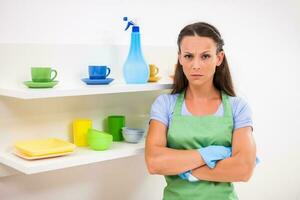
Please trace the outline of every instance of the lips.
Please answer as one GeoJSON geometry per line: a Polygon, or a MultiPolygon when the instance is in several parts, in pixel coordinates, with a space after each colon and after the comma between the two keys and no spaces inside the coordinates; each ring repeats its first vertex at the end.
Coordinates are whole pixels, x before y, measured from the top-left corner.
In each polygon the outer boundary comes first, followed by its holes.
{"type": "Polygon", "coordinates": [[[193,80],[199,80],[197,79],[201,80],[202,78],[203,76],[204,78],[204,75],[198,74],[190,74],[190,78],[193,80]]]}

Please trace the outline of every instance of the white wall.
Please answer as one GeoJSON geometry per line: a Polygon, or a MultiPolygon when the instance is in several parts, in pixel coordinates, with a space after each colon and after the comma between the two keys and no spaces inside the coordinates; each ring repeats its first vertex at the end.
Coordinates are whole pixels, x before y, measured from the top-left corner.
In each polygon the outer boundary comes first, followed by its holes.
{"type": "MultiPolygon", "coordinates": [[[[176,57],[176,37],[183,25],[198,20],[210,22],[219,28],[225,41],[225,50],[230,63],[235,83],[239,94],[247,99],[253,110],[255,123],[254,132],[258,148],[258,155],[262,162],[258,165],[250,182],[235,184],[241,200],[262,199],[289,199],[293,200],[300,199],[300,193],[298,189],[300,178],[298,171],[300,167],[300,154],[298,148],[300,141],[298,125],[300,108],[299,104],[300,96],[298,91],[299,81],[298,75],[300,71],[298,61],[300,54],[300,5],[299,1],[239,1],[235,0],[223,1],[199,1],[188,0],[179,2],[154,0],[145,2],[134,0],[125,1],[117,0],[86,1],[80,0],[47,0],[43,1],[33,0],[22,1],[14,0],[0,0],[0,86],[13,84],[27,78],[29,67],[33,65],[53,65],[59,68],[61,79],[68,80],[72,83],[80,76],[84,75],[84,69],[91,62],[101,63],[106,62],[114,67],[115,75],[119,77],[126,50],[123,45],[129,45],[129,32],[124,32],[123,16],[132,16],[138,18],[141,28],[146,60],[159,64],[165,76],[171,71],[176,57]],[[103,54],[108,48],[111,53],[103,54]],[[67,72],[76,71],[73,76],[67,72]]],[[[24,175],[0,178],[0,199],[56,199],[60,197],[79,199],[160,199],[164,183],[160,176],[148,176],[141,156],[92,165],[27,176],[24,175]],[[116,188],[120,189],[120,195],[115,192],[116,188]]],[[[1,121],[5,121],[5,117],[13,115],[7,108],[8,99],[1,97],[1,121]]],[[[151,100],[138,114],[145,114],[151,100]]],[[[1,131],[1,140],[8,137],[6,132],[1,131]]],[[[156,93],[150,93],[148,99],[155,98],[156,93]]],[[[91,108],[95,103],[95,97],[91,97],[91,108]]],[[[16,102],[17,107],[24,103],[16,102]]],[[[56,103],[50,100],[49,105],[56,103]]]]}

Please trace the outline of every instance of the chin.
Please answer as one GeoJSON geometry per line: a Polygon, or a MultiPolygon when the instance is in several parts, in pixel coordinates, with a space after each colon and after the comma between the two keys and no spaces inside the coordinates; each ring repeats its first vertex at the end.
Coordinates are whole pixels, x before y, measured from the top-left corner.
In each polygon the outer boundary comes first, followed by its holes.
{"type": "Polygon", "coordinates": [[[189,84],[197,86],[201,86],[204,85],[205,81],[201,80],[191,80],[190,79],[189,84]]]}
{"type": "Polygon", "coordinates": [[[206,79],[201,78],[197,79],[190,78],[192,79],[189,79],[189,84],[195,86],[199,86],[197,87],[205,85],[206,84],[211,80],[206,78],[206,79]]]}

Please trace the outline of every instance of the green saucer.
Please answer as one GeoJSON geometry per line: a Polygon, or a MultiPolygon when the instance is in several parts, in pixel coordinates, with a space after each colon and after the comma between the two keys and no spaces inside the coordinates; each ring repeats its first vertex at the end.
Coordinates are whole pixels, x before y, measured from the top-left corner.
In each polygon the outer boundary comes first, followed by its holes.
{"type": "Polygon", "coordinates": [[[43,82],[37,82],[29,81],[25,81],[24,84],[29,88],[53,88],[58,82],[59,81],[43,82]]]}

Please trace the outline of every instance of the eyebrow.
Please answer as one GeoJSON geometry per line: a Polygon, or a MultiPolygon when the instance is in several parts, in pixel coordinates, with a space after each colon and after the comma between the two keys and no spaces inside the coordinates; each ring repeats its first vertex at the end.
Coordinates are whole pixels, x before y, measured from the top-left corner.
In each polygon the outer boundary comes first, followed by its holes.
{"type": "MultiPolygon", "coordinates": [[[[211,51],[209,50],[205,50],[207,51],[204,51],[200,54],[206,53],[211,51]]],[[[185,51],[187,52],[183,52],[189,54],[194,54],[189,52],[185,51]]]]}

